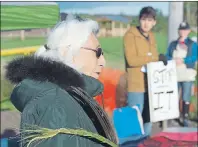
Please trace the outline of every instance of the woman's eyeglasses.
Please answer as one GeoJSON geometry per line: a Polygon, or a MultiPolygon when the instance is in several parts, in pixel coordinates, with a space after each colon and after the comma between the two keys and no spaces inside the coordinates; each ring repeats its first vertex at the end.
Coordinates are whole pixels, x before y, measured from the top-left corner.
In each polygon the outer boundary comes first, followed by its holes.
{"type": "Polygon", "coordinates": [[[82,47],[82,49],[90,50],[95,52],[96,53],[96,57],[99,58],[100,58],[100,56],[104,54],[102,48],[98,48],[97,50],[95,49],[90,48],[82,47]]]}

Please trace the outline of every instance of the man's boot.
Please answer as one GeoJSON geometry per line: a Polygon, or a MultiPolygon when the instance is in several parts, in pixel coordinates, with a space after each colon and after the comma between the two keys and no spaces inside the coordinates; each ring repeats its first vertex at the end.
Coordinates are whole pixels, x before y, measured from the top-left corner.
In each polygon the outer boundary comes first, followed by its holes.
{"type": "Polygon", "coordinates": [[[182,113],[183,117],[183,123],[184,127],[188,127],[189,125],[189,107],[190,103],[188,102],[183,101],[183,109],[182,113]]]}

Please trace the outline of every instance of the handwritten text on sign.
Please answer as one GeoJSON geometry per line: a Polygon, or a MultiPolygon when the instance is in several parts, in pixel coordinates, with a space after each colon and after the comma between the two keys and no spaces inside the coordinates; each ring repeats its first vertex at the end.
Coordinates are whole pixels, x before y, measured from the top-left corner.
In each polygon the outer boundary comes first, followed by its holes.
{"type": "Polygon", "coordinates": [[[176,66],[175,61],[169,61],[167,66],[164,66],[162,62],[158,62],[152,63],[147,64],[148,82],[149,96],[150,116],[151,122],[156,122],[171,119],[178,118],[179,116],[179,107],[178,90],[177,81],[176,70],[176,66]]]}

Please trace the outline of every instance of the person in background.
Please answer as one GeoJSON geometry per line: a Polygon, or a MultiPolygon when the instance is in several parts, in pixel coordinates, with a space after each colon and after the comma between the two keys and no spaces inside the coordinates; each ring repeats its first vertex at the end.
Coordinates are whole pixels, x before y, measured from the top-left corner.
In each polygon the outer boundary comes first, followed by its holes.
{"type": "Polygon", "coordinates": [[[176,40],[171,42],[167,50],[166,57],[167,55],[168,60],[170,60],[174,59],[176,61],[177,73],[178,85],[179,91],[181,88],[182,106],[182,122],[184,126],[189,126],[189,108],[191,97],[191,90],[194,82],[196,78],[197,73],[195,69],[195,64],[197,61],[197,43],[193,41],[189,38],[189,35],[191,31],[190,26],[187,22],[182,22],[179,26],[178,30],[179,36],[180,37],[176,40]]]}
{"type": "Polygon", "coordinates": [[[149,6],[148,7],[144,7],[140,12],[139,17],[139,26],[133,26],[128,30],[124,36],[124,49],[126,62],[126,66],[128,75],[127,82],[127,89],[128,93],[127,98],[127,103],[129,106],[133,106],[139,104],[140,111],[142,114],[144,109],[145,114],[143,114],[143,118],[145,123],[144,125],[144,129],[146,134],[150,135],[152,130],[152,124],[150,123],[149,116],[148,92],[147,83],[147,76],[145,71],[145,67],[147,63],[152,62],[162,61],[165,65],[167,64],[167,60],[165,56],[166,55],[161,54],[159,55],[157,50],[157,46],[154,35],[151,31],[156,24],[156,13],[155,9],[149,6]]]}
{"type": "Polygon", "coordinates": [[[86,137],[84,133],[79,135],[65,134],[60,131],[61,128],[79,130],[85,129],[83,130],[100,135],[117,144],[117,137],[113,127],[106,113],[93,98],[103,92],[103,84],[97,80],[101,71],[105,65],[105,59],[103,55],[103,51],[96,36],[99,29],[98,23],[92,20],[82,19],[71,15],[61,22],[56,25],[49,35],[46,43],[43,47],[39,48],[33,56],[20,57],[10,62],[7,67],[6,76],[12,83],[17,84],[14,89],[11,96],[11,101],[14,105],[21,113],[21,130],[22,130],[20,147],[26,147],[30,140],[29,136],[36,140],[31,146],[44,147],[104,147],[108,145],[90,137],[86,137]],[[58,134],[53,133],[49,134],[44,132],[43,134],[38,131],[39,128],[45,128],[57,131],[58,129],[58,134]],[[38,137],[48,136],[49,138],[40,141],[38,137]],[[31,129],[32,126],[38,126],[31,131],[25,132],[27,129],[31,129]]]}

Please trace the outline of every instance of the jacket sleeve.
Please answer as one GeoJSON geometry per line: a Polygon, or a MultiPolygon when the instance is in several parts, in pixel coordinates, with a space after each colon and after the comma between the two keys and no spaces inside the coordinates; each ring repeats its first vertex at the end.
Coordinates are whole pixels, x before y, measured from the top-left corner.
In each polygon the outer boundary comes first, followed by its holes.
{"type": "Polygon", "coordinates": [[[129,66],[134,67],[139,67],[145,65],[150,62],[157,61],[158,61],[158,57],[150,56],[138,56],[137,50],[135,44],[135,40],[133,34],[132,34],[129,32],[127,32],[124,37],[124,48],[126,60],[129,66]]]}
{"type": "Polygon", "coordinates": [[[197,52],[198,48],[197,43],[194,42],[192,46],[192,55],[193,56],[184,58],[184,63],[189,64],[189,63],[193,63],[197,61],[197,52]]]}
{"type": "Polygon", "coordinates": [[[173,43],[171,42],[167,49],[166,56],[168,60],[172,60],[171,48],[173,43]]]}

